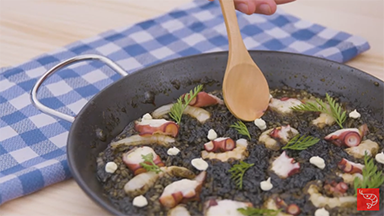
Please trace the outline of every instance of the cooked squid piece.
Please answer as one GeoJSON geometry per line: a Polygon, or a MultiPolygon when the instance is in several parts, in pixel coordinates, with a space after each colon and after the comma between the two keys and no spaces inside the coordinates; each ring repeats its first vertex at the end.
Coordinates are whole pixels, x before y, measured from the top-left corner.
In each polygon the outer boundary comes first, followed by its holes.
{"type": "Polygon", "coordinates": [[[307,191],[310,196],[309,199],[315,207],[319,208],[328,206],[329,208],[342,207],[346,207],[355,205],[357,201],[356,197],[352,196],[331,197],[324,196],[319,192],[321,191],[319,185],[315,184],[310,184],[307,191]]]}
{"type": "Polygon", "coordinates": [[[203,171],[192,180],[190,179],[184,179],[177,181],[174,182],[165,187],[163,192],[159,199],[159,201],[163,206],[168,208],[172,208],[176,206],[180,203],[185,202],[196,200],[200,200],[200,194],[202,187],[202,185],[205,180],[206,176],[206,172],[204,171],[203,171]]]}
{"type": "Polygon", "coordinates": [[[113,142],[111,142],[111,148],[115,148],[121,145],[134,146],[141,145],[145,145],[156,144],[161,145],[165,147],[168,147],[175,143],[175,139],[172,137],[164,135],[158,134],[154,134],[156,135],[147,136],[133,135],[129,137],[113,142]]]}
{"type": "Polygon", "coordinates": [[[139,135],[144,136],[150,136],[156,134],[161,134],[176,137],[179,131],[179,127],[175,122],[166,120],[164,119],[143,119],[140,121],[136,121],[135,124],[135,130],[139,132],[139,135]]]}
{"type": "Polygon", "coordinates": [[[167,216],[190,216],[190,214],[186,207],[182,204],[180,204],[175,207],[169,210],[167,216]]]}
{"type": "Polygon", "coordinates": [[[204,144],[204,147],[207,152],[224,152],[233,150],[235,148],[236,144],[234,140],[230,138],[226,137],[221,137],[213,140],[204,144]]]}
{"type": "Polygon", "coordinates": [[[301,105],[302,103],[301,101],[295,98],[292,98],[284,97],[279,99],[275,98],[271,98],[269,105],[269,107],[273,110],[278,112],[284,114],[292,113],[293,111],[291,108],[298,105],[301,105]]]}
{"type": "Polygon", "coordinates": [[[361,180],[363,179],[363,175],[359,173],[349,174],[351,173],[338,173],[337,175],[342,178],[344,182],[352,186],[353,186],[354,182],[354,179],[357,177],[361,179],[361,180]]]}
{"type": "Polygon", "coordinates": [[[203,159],[217,159],[223,162],[230,160],[228,159],[243,160],[248,156],[249,153],[247,149],[248,143],[246,139],[238,139],[236,142],[236,147],[232,150],[220,153],[210,152],[203,150],[201,153],[203,159]]]}
{"type": "Polygon", "coordinates": [[[223,199],[225,200],[208,199],[204,204],[204,216],[245,216],[236,209],[242,208],[253,207],[253,204],[249,202],[242,202],[233,200],[223,199]]]}
{"type": "MultiPolygon", "coordinates": [[[[209,119],[211,115],[209,112],[202,108],[190,106],[188,105],[184,111],[183,114],[186,114],[191,116],[195,118],[201,123],[205,123],[205,121],[209,119]]],[[[160,107],[154,111],[152,113],[153,118],[162,118],[162,117],[170,112],[173,105],[173,102],[172,104],[164,105],[160,107]]]]}
{"type": "Polygon", "coordinates": [[[191,179],[195,178],[195,174],[191,171],[186,168],[177,166],[170,166],[168,167],[161,167],[159,168],[163,171],[162,172],[155,174],[157,173],[151,171],[149,172],[142,173],[134,177],[125,184],[124,189],[127,194],[133,197],[145,194],[155,183],[158,179],[166,175],[191,179]]]}
{"type": "MultiPolygon", "coordinates": [[[[206,107],[215,105],[220,104],[220,105],[224,104],[223,100],[217,97],[212,94],[202,91],[198,93],[195,98],[193,98],[191,102],[189,104],[190,106],[199,107],[206,107]]],[[[185,94],[181,96],[184,97],[190,97],[189,94],[185,94]]]]}
{"type": "Polygon", "coordinates": [[[370,156],[373,156],[377,154],[379,150],[379,145],[375,142],[369,139],[365,140],[364,140],[357,146],[351,147],[344,150],[348,153],[348,154],[356,158],[364,158],[365,153],[370,156]]]}
{"type": "Polygon", "coordinates": [[[324,128],[326,125],[330,126],[334,124],[335,123],[335,119],[330,115],[326,113],[320,113],[319,117],[315,118],[317,119],[312,120],[312,124],[313,124],[320,128],[324,128]]]}
{"type": "MultiPolygon", "coordinates": [[[[153,158],[153,162],[158,166],[160,167],[164,166],[164,164],[161,159],[159,155],[157,155],[153,149],[147,146],[142,146],[144,147],[136,147],[129,151],[123,154],[123,161],[127,166],[134,174],[135,175],[137,175],[141,173],[147,172],[147,170],[142,167],[141,163],[145,163],[143,158],[141,157],[150,154],[152,154],[153,158]]],[[[148,163],[148,165],[152,165],[150,164],[148,163]]]]}
{"type": "Polygon", "coordinates": [[[359,145],[360,144],[362,139],[366,134],[368,132],[368,128],[366,124],[362,124],[359,128],[349,128],[341,129],[329,134],[323,138],[328,141],[329,141],[338,146],[354,147],[359,145]]]}
{"type": "Polygon", "coordinates": [[[342,170],[346,173],[355,174],[353,173],[358,173],[362,174],[362,170],[364,167],[364,165],[359,163],[355,163],[344,158],[338,163],[338,168],[342,170]]]}
{"type": "Polygon", "coordinates": [[[293,128],[289,125],[285,126],[282,126],[270,129],[262,133],[259,138],[259,142],[264,143],[265,146],[270,149],[275,150],[279,150],[281,146],[280,146],[279,142],[283,145],[287,144],[289,141],[291,139],[299,133],[295,128],[293,128]]]}
{"type": "Polygon", "coordinates": [[[299,172],[300,170],[300,165],[297,161],[297,163],[295,163],[293,158],[288,157],[285,151],[283,151],[282,154],[273,161],[272,164],[271,170],[277,174],[280,178],[286,178],[299,172]]]}

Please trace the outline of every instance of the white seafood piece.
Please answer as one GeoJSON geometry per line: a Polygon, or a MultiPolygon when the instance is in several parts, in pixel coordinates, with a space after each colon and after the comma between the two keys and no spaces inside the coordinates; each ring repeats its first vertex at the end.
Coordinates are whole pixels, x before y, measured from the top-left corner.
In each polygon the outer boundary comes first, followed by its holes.
{"type": "Polygon", "coordinates": [[[362,174],[358,173],[351,174],[349,173],[338,173],[337,175],[341,177],[345,183],[352,185],[354,184],[354,179],[357,177],[361,179],[362,181],[363,177],[362,174]]]}
{"type": "Polygon", "coordinates": [[[319,208],[328,206],[330,208],[341,207],[345,207],[356,204],[357,200],[357,198],[353,196],[332,197],[323,196],[319,191],[319,187],[317,185],[313,184],[311,185],[310,185],[307,192],[308,192],[310,196],[309,199],[315,207],[319,208]]]}
{"type": "Polygon", "coordinates": [[[232,200],[226,199],[222,200],[210,199],[204,203],[204,216],[242,216],[244,215],[237,210],[237,209],[242,208],[253,207],[252,203],[248,202],[243,202],[232,200]]]}
{"type": "Polygon", "coordinates": [[[237,160],[243,160],[248,156],[248,152],[247,149],[248,143],[246,139],[238,139],[236,142],[236,146],[233,150],[220,153],[210,152],[205,151],[207,150],[203,150],[201,153],[203,159],[217,159],[223,161],[221,162],[225,162],[227,161],[231,158],[237,160]]]}
{"type": "Polygon", "coordinates": [[[167,215],[168,216],[190,216],[190,214],[186,207],[184,205],[180,204],[175,207],[169,210],[169,211],[167,215]]]}
{"type": "Polygon", "coordinates": [[[271,98],[269,105],[269,107],[275,111],[279,112],[283,114],[287,114],[292,112],[294,110],[290,109],[295,106],[301,105],[302,103],[301,101],[295,98],[283,98],[279,99],[275,98],[271,98]]]}
{"type": "Polygon", "coordinates": [[[364,158],[365,152],[370,156],[375,155],[376,155],[379,149],[379,145],[375,142],[369,139],[362,141],[358,146],[352,147],[345,149],[346,152],[352,156],[356,158],[364,158]]]}
{"type": "Polygon", "coordinates": [[[112,148],[116,148],[118,146],[123,145],[132,146],[139,145],[154,144],[158,144],[167,147],[171,146],[170,145],[175,143],[175,139],[172,137],[164,135],[158,134],[155,135],[147,136],[133,135],[117,141],[113,142],[110,144],[112,148]]]}
{"type": "Polygon", "coordinates": [[[288,143],[290,139],[291,139],[299,133],[297,130],[289,125],[286,126],[282,126],[270,129],[262,133],[259,138],[259,142],[264,143],[265,146],[270,149],[275,150],[279,150],[280,148],[279,141],[282,145],[288,143]]]}
{"type": "Polygon", "coordinates": [[[300,165],[297,161],[297,163],[295,163],[293,158],[289,158],[286,153],[285,150],[284,152],[272,162],[272,165],[271,170],[275,172],[280,178],[286,178],[299,172],[300,170],[300,165]]]}
{"type": "Polygon", "coordinates": [[[202,187],[202,185],[206,177],[206,173],[207,172],[203,171],[192,180],[190,179],[181,179],[183,180],[176,181],[170,184],[165,187],[162,194],[159,199],[159,201],[164,207],[168,208],[172,208],[176,206],[180,203],[189,201],[198,200],[200,199],[200,194],[202,187]]]}
{"type": "MultiPolygon", "coordinates": [[[[210,118],[211,114],[209,112],[202,108],[190,106],[188,105],[184,111],[183,114],[186,114],[191,116],[195,118],[200,122],[203,123],[210,118]]],[[[152,117],[157,118],[162,118],[164,115],[169,113],[173,105],[173,103],[165,105],[164,105],[152,112],[152,117]]]]}
{"type": "Polygon", "coordinates": [[[161,134],[170,136],[175,137],[178,135],[179,130],[179,126],[175,122],[166,120],[167,119],[141,119],[141,121],[135,121],[135,130],[142,136],[148,136],[156,134],[161,134]]]}
{"type": "Polygon", "coordinates": [[[313,124],[320,128],[324,128],[326,125],[330,126],[334,124],[335,123],[335,119],[330,115],[326,113],[320,113],[319,117],[315,118],[317,119],[312,120],[312,124],[313,124]]]}
{"type": "Polygon", "coordinates": [[[186,168],[182,167],[174,166],[170,166],[168,167],[160,167],[160,168],[163,172],[158,173],[152,172],[152,171],[139,174],[134,177],[125,184],[124,189],[126,193],[132,196],[138,196],[146,193],[154,184],[157,180],[159,178],[166,174],[168,174],[172,176],[184,177],[189,178],[191,179],[195,177],[194,173],[186,168]]]}

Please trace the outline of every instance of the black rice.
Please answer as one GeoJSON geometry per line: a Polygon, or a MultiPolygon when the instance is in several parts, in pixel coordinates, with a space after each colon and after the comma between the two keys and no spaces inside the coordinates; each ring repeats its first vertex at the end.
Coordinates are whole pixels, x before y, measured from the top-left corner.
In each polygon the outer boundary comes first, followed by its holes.
{"type": "MultiPolygon", "coordinates": [[[[328,180],[343,181],[340,177],[335,174],[338,170],[337,165],[342,158],[364,164],[363,159],[355,159],[344,151],[345,147],[339,147],[322,139],[328,134],[340,129],[338,125],[327,126],[321,129],[311,124],[311,120],[317,118],[318,113],[308,112],[283,115],[269,109],[262,118],[266,121],[268,128],[288,124],[298,130],[300,134],[308,134],[320,138],[319,143],[302,151],[286,150],[288,156],[293,157],[300,165],[300,172],[283,180],[270,170],[272,159],[280,155],[283,150],[273,151],[258,142],[258,138],[262,132],[251,122],[245,123],[251,135],[251,141],[245,136],[239,134],[230,125],[238,121],[223,104],[204,108],[211,113],[211,118],[203,124],[188,115],[184,115],[181,122],[176,146],[181,150],[177,156],[169,156],[167,152],[168,148],[162,146],[149,144],[161,158],[166,166],[181,166],[187,168],[196,174],[200,173],[191,164],[191,159],[200,158],[204,143],[208,142],[207,136],[209,129],[214,129],[219,137],[229,137],[235,140],[243,137],[249,141],[249,156],[243,161],[256,164],[245,172],[243,183],[243,189],[239,190],[231,179],[231,175],[228,170],[239,161],[231,160],[225,163],[218,160],[206,160],[209,165],[205,182],[200,197],[200,201],[187,202],[186,206],[191,215],[203,215],[203,202],[209,198],[214,197],[218,199],[231,199],[239,201],[252,202],[254,207],[261,208],[267,199],[276,194],[288,204],[294,203],[300,207],[301,215],[313,215],[317,208],[309,200],[309,196],[304,188],[311,182],[318,180],[324,182],[328,180]],[[321,170],[310,164],[309,159],[313,156],[320,156],[326,161],[326,167],[321,170]],[[260,182],[266,180],[269,176],[274,187],[269,191],[261,191],[260,182]]],[[[105,193],[120,210],[130,215],[167,215],[168,210],[161,206],[158,200],[163,190],[169,184],[181,178],[165,177],[159,179],[154,186],[144,194],[148,201],[148,205],[141,208],[133,206],[132,202],[133,198],[124,193],[124,185],[133,177],[132,173],[122,161],[122,154],[134,147],[121,146],[113,150],[109,147],[101,152],[97,160],[97,175],[104,188],[105,193]],[[112,174],[106,173],[103,168],[108,161],[114,161],[118,166],[118,170],[112,174]]],[[[384,148],[384,132],[382,124],[372,117],[366,109],[359,107],[361,118],[357,119],[347,119],[345,125],[351,128],[367,123],[370,133],[366,137],[379,144],[379,151],[384,148]]],[[[310,93],[286,88],[271,91],[273,97],[293,97],[301,99],[310,98],[310,93]]],[[[333,215],[369,215],[370,212],[356,212],[356,205],[348,208],[325,208],[333,215]]],[[[136,133],[132,121],[116,139],[118,140],[136,133]]],[[[384,209],[384,184],[380,187],[381,195],[380,209],[384,209]]],[[[345,109],[349,112],[356,108],[344,104],[345,109]]],[[[353,186],[348,189],[348,195],[354,195],[353,186]]],[[[376,163],[379,170],[384,170],[384,164],[376,163]]],[[[222,98],[221,92],[212,93],[222,98]]],[[[169,116],[165,115],[164,118],[170,120],[169,116]]]]}

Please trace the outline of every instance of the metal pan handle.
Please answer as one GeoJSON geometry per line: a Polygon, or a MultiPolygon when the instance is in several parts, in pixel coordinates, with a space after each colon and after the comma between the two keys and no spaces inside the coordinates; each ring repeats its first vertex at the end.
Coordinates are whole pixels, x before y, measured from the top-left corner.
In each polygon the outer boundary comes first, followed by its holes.
{"type": "Polygon", "coordinates": [[[90,54],[88,55],[82,55],[71,58],[64,61],[56,65],[46,72],[36,83],[30,93],[32,103],[36,108],[45,113],[65,120],[71,122],[75,121],[75,117],[68,115],[52,109],[42,104],[37,98],[37,92],[42,83],[51,75],[60,69],[67,66],[77,62],[88,60],[98,60],[103,62],[107,65],[113,69],[118,73],[123,76],[127,76],[129,74],[126,72],[118,65],[111,60],[103,56],[90,54]]]}

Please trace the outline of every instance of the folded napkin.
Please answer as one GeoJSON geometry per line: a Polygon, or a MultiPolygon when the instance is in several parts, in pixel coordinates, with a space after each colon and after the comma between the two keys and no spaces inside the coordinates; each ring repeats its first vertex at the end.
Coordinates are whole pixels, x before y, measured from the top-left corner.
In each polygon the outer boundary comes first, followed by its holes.
{"type": "MultiPolygon", "coordinates": [[[[66,158],[66,144],[68,132],[71,126],[69,122],[52,117],[39,111],[30,102],[29,93],[39,77],[45,72],[59,62],[81,54],[98,54],[108,57],[130,73],[144,67],[170,59],[202,53],[228,50],[228,45],[226,29],[218,1],[196,0],[161,16],[124,28],[112,30],[71,44],[53,52],[45,54],[23,64],[0,69],[0,204],[13,199],[32,193],[45,187],[71,177],[66,158]]],[[[369,49],[369,43],[362,38],[328,28],[303,20],[278,9],[274,15],[268,16],[255,14],[250,16],[237,12],[239,25],[247,48],[251,50],[276,50],[318,56],[340,62],[344,62],[369,49]]],[[[40,89],[38,96],[43,104],[65,113],[75,115],[88,100],[106,86],[119,79],[120,75],[114,73],[101,63],[89,61],[75,64],[58,72],[49,78],[40,89]]]]}

